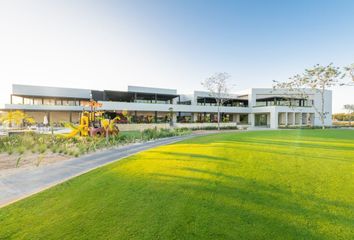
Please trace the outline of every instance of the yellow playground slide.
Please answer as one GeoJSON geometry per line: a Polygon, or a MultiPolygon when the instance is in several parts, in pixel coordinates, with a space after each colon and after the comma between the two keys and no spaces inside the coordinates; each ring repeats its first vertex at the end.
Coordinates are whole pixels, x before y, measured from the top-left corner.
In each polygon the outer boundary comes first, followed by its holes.
{"type": "Polygon", "coordinates": [[[72,129],[72,131],[71,132],[67,134],[63,134],[65,137],[70,138],[71,138],[78,135],[83,136],[88,136],[89,132],[89,118],[85,115],[80,118],[80,124],[81,125],[75,126],[70,123],[66,124],[66,127],[68,127],[72,129]]]}

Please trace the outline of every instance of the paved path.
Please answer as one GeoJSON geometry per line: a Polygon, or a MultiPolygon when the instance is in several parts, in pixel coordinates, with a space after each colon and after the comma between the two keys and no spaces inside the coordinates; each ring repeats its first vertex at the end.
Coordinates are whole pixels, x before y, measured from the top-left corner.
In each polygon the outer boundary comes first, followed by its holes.
{"type": "Polygon", "coordinates": [[[80,157],[39,167],[31,170],[25,169],[20,169],[16,172],[0,176],[0,207],[4,206],[24,198],[77,176],[96,168],[121,159],[131,155],[151,148],[176,142],[194,137],[196,134],[162,139],[153,141],[125,146],[109,150],[95,153],[80,157]]]}

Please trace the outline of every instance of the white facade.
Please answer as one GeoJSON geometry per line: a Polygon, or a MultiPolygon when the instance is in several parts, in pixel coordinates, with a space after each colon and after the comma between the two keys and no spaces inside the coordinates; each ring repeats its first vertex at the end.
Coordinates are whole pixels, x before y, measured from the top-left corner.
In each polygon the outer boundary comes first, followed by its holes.
{"type": "MultiPolygon", "coordinates": [[[[10,103],[0,107],[2,111],[21,110],[33,113],[39,112],[47,114],[65,112],[71,119],[72,113],[76,114],[84,110],[89,110],[84,103],[93,98],[103,104],[99,110],[116,113],[124,110],[136,115],[145,113],[157,117],[173,112],[173,121],[186,121],[187,118],[189,123],[214,119],[218,109],[213,98],[206,92],[197,91],[189,95],[177,94],[177,90],[173,89],[152,88],[132,86],[128,86],[128,91],[100,91],[83,89],[61,88],[21,85],[13,85],[13,89],[10,103]]],[[[241,125],[248,125],[252,127],[266,127],[275,129],[281,126],[302,126],[306,125],[317,126],[322,125],[319,113],[322,107],[320,93],[312,90],[306,90],[306,98],[300,98],[295,95],[289,96],[285,90],[278,90],[259,88],[253,88],[231,94],[227,96],[228,101],[220,109],[224,121],[232,122],[241,125]]],[[[326,115],[324,123],[327,127],[332,125],[332,91],[325,91],[324,108],[326,115]]]]}

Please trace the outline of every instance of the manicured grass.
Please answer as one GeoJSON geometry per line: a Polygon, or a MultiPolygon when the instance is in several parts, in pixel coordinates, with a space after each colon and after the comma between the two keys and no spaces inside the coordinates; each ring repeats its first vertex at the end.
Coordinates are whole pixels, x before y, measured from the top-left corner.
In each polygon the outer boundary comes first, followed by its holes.
{"type": "Polygon", "coordinates": [[[161,147],[144,152],[121,161],[98,169],[0,210],[0,239],[253,239],[354,239],[354,130],[285,130],[274,131],[227,133],[196,138],[175,144],[161,147]]]}

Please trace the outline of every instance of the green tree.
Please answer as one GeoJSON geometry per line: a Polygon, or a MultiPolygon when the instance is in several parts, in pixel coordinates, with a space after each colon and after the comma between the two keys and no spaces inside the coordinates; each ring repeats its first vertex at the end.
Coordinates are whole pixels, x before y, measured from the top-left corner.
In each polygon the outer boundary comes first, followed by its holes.
{"type": "Polygon", "coordinates": [[[320,103],[319,107],[315,104],[312,106],[320,118],[323,130],[325,127],[325,120],[328,114],[325,110],[325,92],[333,86],[338,85],[339,81],[343,76],[339,68],[334,66],[331,62],[331,64],[324,66],[318,64],[309,69],[305,69],[304,73],[295,75],[295,76],[289,78],[289,81],[284,82],[280,82],[274,81],[275,83],[274,88],[287,90],[288,94],[292,97],[300,97],[305,99],[309,99],[308,88],[320,95],[320,103]]]}
{"type": "Polygon", "coordinates": [[[9,126],[10,127],[14,126],[13,125],[21,127],[24,124],[30,124],[30,125],[35,123],[35,121],[32,117],[28,116],[25,112],[17,110],[15,111],[11,111],[7,112],[0,117],[0,121],[1,123],[9,126]]]}

